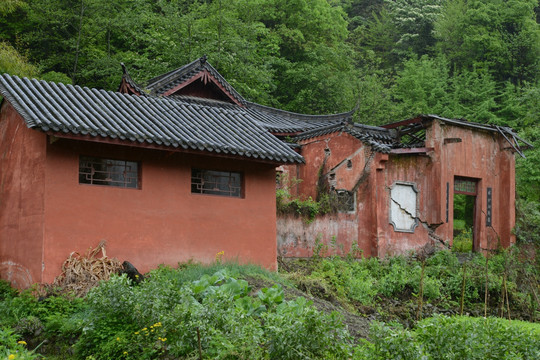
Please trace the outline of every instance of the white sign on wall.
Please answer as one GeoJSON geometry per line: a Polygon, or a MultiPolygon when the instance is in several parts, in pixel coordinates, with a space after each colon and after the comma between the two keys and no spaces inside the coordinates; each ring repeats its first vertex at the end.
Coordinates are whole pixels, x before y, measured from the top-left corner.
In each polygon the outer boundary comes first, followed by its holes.
{"type": "Polygon", "coordinates": [[[394,231],[407,232],[414,232],[415,228],[418,224],[417,217],[417,197],[418,191],[414,183],[404,182],[395,182],[390,189],[390,223],[394,226],[394,231]]]}

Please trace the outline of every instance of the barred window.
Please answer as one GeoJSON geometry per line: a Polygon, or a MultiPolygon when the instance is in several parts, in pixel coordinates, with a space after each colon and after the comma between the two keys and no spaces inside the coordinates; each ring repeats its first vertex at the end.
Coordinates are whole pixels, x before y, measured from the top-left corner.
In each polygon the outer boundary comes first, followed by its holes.
{"type": "Polygon", "coordinates": [[[139,188],[139,165],[137,162],[81,156],[79,160],[79,184],[86,184],[112,186],[126,188],[139,188]]]}
{"type": "Polygon", "coordinates": [[[476,195],[477,191],[476,187],[477,183],[474,179],[458,178],[456,177],[454,180],[454,191],[455,193],[472,195],[476,195]]]}
{"type": "Polygon", "coordinates": [[[336,192],[338,203],[338,211],[341,212],[354,212],[355,210],[355,193],[350,191],[339,189],[341,190],[335,190],[336,192]]]}
{"type": "Polygon", "coordinates": [[[238,172],[221,171],[200,169],[196,169],[192,169],[191,188],[191,192],[197,194],[206,194],[234,197],[243,198],[242,179],[242,174],[238,172]]]}

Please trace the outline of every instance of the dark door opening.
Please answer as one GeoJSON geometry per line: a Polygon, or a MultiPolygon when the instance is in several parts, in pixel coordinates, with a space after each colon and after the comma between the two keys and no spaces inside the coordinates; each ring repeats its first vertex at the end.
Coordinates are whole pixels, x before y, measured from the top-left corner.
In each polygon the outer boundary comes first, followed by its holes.
{"type": "Polygon", "coordinates": [[[477,181],[473,179],[461,178],[454,178],[454,198],[453,215],[453,250],[460,252],[467,252],[476,251],[476,243],[475,239],[476,227],[476,219],[477,181]]]}

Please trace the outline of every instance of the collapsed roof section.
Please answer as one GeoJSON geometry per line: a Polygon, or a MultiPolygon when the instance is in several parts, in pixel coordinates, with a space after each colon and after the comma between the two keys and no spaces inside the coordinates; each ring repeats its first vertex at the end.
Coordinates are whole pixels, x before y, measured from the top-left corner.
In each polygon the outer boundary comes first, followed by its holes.
{"type": "Polygon", "coordinates": [[[520,156],[525,157],[523,150],[532,147],[532,144],[521,138],[516,134],[512,128],[494,125],[471,122],[463,119],[451,119],[442,117],[435,115],[420,115],[416,117],[398,122],[383,125],[382,128],[395,130],[396,140],[396,145],[402,148],[419,148],[425,146],[426,134],[425,130],[435,119],[443,123],[461,127],[465,127],[477,130],[490,132],[500,134],[520,156]]]}

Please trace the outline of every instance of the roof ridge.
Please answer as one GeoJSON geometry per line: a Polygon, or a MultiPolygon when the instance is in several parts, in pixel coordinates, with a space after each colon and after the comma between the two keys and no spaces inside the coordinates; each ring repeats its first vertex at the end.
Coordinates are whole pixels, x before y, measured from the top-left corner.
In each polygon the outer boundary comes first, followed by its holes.
{"type": "Polygon", "coordinates": [[[306,121],[312,120],[327,119],[342,119],[345,117],[352,117],[355,111],[355,109],[346,112],[331,114],[325,114],[321,115],[317,114],[304,114],[276,108],[252,102],[247,101],[246,104],[248,107],[255,108],[272,113],[276,114],[285,115],[289,117],[298,119],[306,121]]]}

